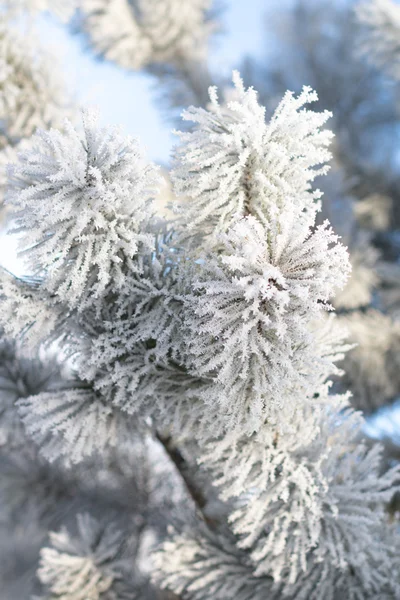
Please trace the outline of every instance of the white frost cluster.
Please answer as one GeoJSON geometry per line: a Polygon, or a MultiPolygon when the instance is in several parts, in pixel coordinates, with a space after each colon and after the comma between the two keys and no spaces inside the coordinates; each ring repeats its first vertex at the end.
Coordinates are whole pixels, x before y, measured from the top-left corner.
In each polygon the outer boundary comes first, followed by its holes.
{"type": "MultiPolygon", "coordinates": [[[[223,250],[219,255],[208,257],[193,285],[193,292],[185,297],[184,316],[188,341],[187,360],[193,374],[216,379],[214,390],[207,390],[206,395],[212,395],[223,411],[243,429],[256,430],[266,418],[276,425],[282,422],[281,407],[288,404],[295,405],[298,399],[315,391],[316,378],[320,377],[321,350],[311,326],[311,320],[319,318],[318,326],[322,327],[322,313],[334,291],[344,285],[348,272],[347,253],[326,224],[301,236],[296,230],[297,224],[290,213],[285,212],[274,221],[262,223],[252,216],[240,220],[225,236],[221,236],[223,250]]],[[[331,362],[328,373],[335,370],[331,362]]]]}
{"type": "MultiPolygon", "coordinates": [[[[298,98],[288,92],[268,123],[254,89],[245,89],[237,73],[229,102],[220,104],[213,88],[209,109],[190,109],[185,116],[196,123],[193,131],[181,134],[181,146],[175,151],[172,194],[184,198],[172,226],[155,221],[152,206],[158,179],[156,169],[145,161],[136,143],[113,130],[99,128],[95,114],[84,112],[82,135],[67,121],[64,131],[40,131],[10,171],[9,202],[34,274],[20,281],[3,272],[1,291],[4,327],[37,340],[42,327],[50,341],[56,337],[77,371],[58,388],[20,396],[16,402],[25,430],[46,458],[72,465],[94,453],[108,459],[107,449],[128,453],[134,427],[153,428],[209,525],[216,513],[225,515],[223,524],[216,519],[214,530],[185,533],[168,542],[155,558],[162,586],[189,600],[282,600],[332,600],[400,597],[396,547],[383,509],[398,486],[398,469],[380,472],[380,448],[368,449],[360,440],[362,417],[348,407],[348,396],[333,395],[330,376],[341,374],[336,364],[348,349],[338,318],[328,314],[334,294],[345,285],[350,269],[348,254],[327,222],[316,226],[320,192],[312,187],[316,176],[325,173],[331,133],[322,129],[329,113],[316,113],[304,107],[318,97],[306,87],[298,98]],[[195,483],[209,473],[221,497],[204,498],[195,483]],[[16,312],[16,327],[7,325],[16,312]]],[[[81,516],[76,537],[64,531],[52,535],[52,548],[44,548],[38,575],[50,598],[69,600],[125,600],[117,559],[120,536],[81,516]]],[[[142,13],[157,20],[164,3],[151,15],[144,10],[154,4],[125,5],[138,20],[142,13]]],[[[135,598],[134,584],[127,598],[135,598]]],[[[108,6],[116,11],[120,0],[108,6]]]]}
{"type": "Polygon", "coordinates": [[[42,287],[68,304],[81,310],[86,306],[95,303],[108,290],[118,290],[125,282],[126,272],[138,270],[135,260],[140,252],[152,246],[152,236],[143,231],[151,215],[151,203],[157,178],[155,169],[146,163],[136,142],[123,136],[116,130],[99,128],[96,113],[86,111],[83,116],[84,134],[80,134],[69,122],[65,122],[65,134],[55,130],[37,132],[30,151],[22,153],[18,164],[11,166],[8,200],[12,207],[18,231],[24,231],[22,247],[29,250],[29,263],[34,272],[43,276],[42,287]]]}
{"type": "Polygon", "coordinates": [[[152,64],[177,63],[200,59],[205,53],[207,39],[213,25],[207,20],[207,12],[211,4],[210,0],[131,0],[83,0],[82,5],[84,16],[84,27],[95,50],[106,58],[115,62],[125,68],[137,70],[152,64]]]}
{"type": "Polygon", "coordinates": [[[265,118],[265,109],[258,103],[256,90],[245,89],[238,73],[234,73],[234,100],[220,106],[218,102],[216,89],[211,88],[211,104],[207,110],[193,107],[183,113],[183,118],[196,124],[193,131],[179,133],[181,144],[176,148],[175,163],[172,178],[176,195],[191,198],[179,207],[182,214],[179,223],[189,236],[198,236],[204,244],[216,243],[218,234],[225,231],[241,217],[251,215],[271,226],[277,220],[290,216],[300,229],[306,230],[313,225],[319,205],[320,192],[312,190],[311,186],[316,176],[325,173],[327,168],[324,164],[331,156],[327,148],[332,136],[331,132],[321,129],[330,115],[327,111],[318,113],[305,109],[304,105],[317,100],[317,94],[307,87],[297,98],[290,92],[286,94],[268,123],[265,118]]]}
{"type": "Polygon", "coordinates": [[[322,470],[329,484],[323,503],[319,538],[315,548],[310,551],[305,572],[286,588],[286,593],[294,598],[316,600],[323,598],[397,598],[400,593],[399,572],[397,563],[398,543],[396,526],[385,513],[385,506],[393,496],[393,486],[397,484],[399,473],[398,468],[381,474],[381,448],[377,445],[370,449],[357,440],[358,430],[344,422],[335,435],[328,439],[327,457],[322,465],[322,470]]]}
{"type": "MultiPolygon", "coordinates": [[[[187,429],[194,415],[203,414],[197,433],[201,438],[209,423],[213,423],[212,436],[235,428],[239,433],[256,431],[264,421],[284,429],[286,416],[314,393],[316,387],[335,370],[334,363],[343,351],[340,335],[327,350],[326,340],[335,338],[335,322],[325,331],[325,314],[333,293],[344,285],[349,271],[348,254],[326,223],[315,228],[319,194],[310,187],[317,173],[323,173],[330,133],[319,130],[328,117],[302,108],[317,97],[308,89],[298,98],[287,95],[268,124],[253,89],[245,90],[239,76],[235,74],[235,102],[220,109],[216,101],[209,111],[199,111],[202,121],[177,153],[174,185],[189,181],[183,222],[178,221],[178,235],[163,245],[149,225],[155,171],[142,158],[135,144],[112,131],[99,129],[93,116],[85,114],[83,139],[68,123],[64,134],[54,131],[38,133],[31,152],[22,153],[18,164],[11,169],[9,201],[16,212],[18,230],[23,230],[22,243],[37,274],[41,276],[40,289],[82,313],[81,324],[90,339],[84,349],[80,371],[103,398],[106,406],[114,405],[130,413],[145,412],[161,415],[187,429]],[[195,221],[204,188],[220,190],[218,196],[235,205],[228,218],[210,232],[201,220],[196,224],[207,232],[204,254],[177,249],[195,221]],[[226,176],[235,183],[227,197],[217,157],[233,157],[226,176]],[[217,114],[229,133],[211,134],[209,126],[217,114]],[[198,173],[186,164],[197,156],[198,173]],[[96,305],[94,323],[86,311],[96,305]],[[226,139],[229,147],[221,148],[221,139],[226,139]],[[238,153],[229,151],[233,143],[238,153]]],[[[210,202],[215,214],[229,214],[210,202]]]]}
{"type": "Polygon", "coordinates": [[[132,595],[128,596],[128,590],[124,590],[124,569],[128,574],[128,563],[121,560],[121,556],[125,542],[125,535],[112,523],[104,526],[88,514],[80,514],[77,518],[77,531],[75,535],[71,535],[66,528],[50,534],[51,546],[42,549],[40,563],[38,571],[38,578],[45,588],[48,600],[109,600],[135,598],[132,595]]]}
{"type": "Polygon", "coordinates": [[[12,338],[23,337],[26,348],[35,348],[40,342],[50,339],[57,325],[65,319],[65,308],[61,305],[54,303],[49,295],[43,294],[40,288],[40,281],[30,281],[17,278],[5,270],[0,268],[0,298],[1,302],[0,323],[7,335],[12,338]]]}
{"type": "Polygon", "coordinates": [[[131,423],[128,418],[106,404],[93,390],[71,386],[63,390],[39,393],[19,400],[17,404],[19,414],[28,435],[39,446],[41,453],[47,460],[53,461],[62,457],[63,463],[69,466],[75,464],[96,453],[104,455],[110,448],[115,447],[129,439],[131,423]]]}
{"type": "Polygon", "coordinates": [[[156,572],[154,576],[161,587],[171,590],[180,597],[184,592],[189,600],[226,600],[231,597],[237,600],[263,600],[272,598],[272,581],[264,578],[254,578],[252,569],[244,553],[240,553],[232,540],[223,535],[214,534],[208,530],[203,529],[198,532],[192,532],[175,536],[172,540],[166,542],[161,550],[155,557],[156,572]]]}
{"type": "MultiPolygon", "coordinates": [[[[324,163],[330,156],[327,146],[332,134],[321,129],[329,113],[315,113],[302,107],[308,102],[316,100],[316,95],[307,88],[298,98],[287,94],[269,122],[265,122],[265,109],[258,104],[256,91],[246,90],[236,72],[234,99],[226,105],[218,105],[215,90],[211,90],[211,105],[209,110],[191,108],[184,117],[197,123],[193,131],[180,134],[182,144],[177,147],[172,178],[176,195],[185,195],[176,224],[180,243],[190,247],[189,255],[197,268],[189,261],[181,262],[182,278],[190,280],[183,302],[182,318],[187,342],[179,358],[192,375],[201,376],[212,382],[201,391],[201,397],[211,412],[218,406],[227,428],[254,431],[267,419],[273,424],[282,423],[281,407],[294,404],[313,392],[320,373],[322,353],[312,323],[316,319],[322,321],[322,312],[330,309],[329,300],[337,290],[344,286],[350,270],[347,253],[327,223],[315,228],[320,193],[311,189],[314,177],[327,171],[324,163]]],[[[332,361],[326,374],[333,370],[332,361]]]]}
{"type": "MultiPolygon", "coordinates": [[[[341,416],[326,409],[318,412],[320,430],[315,440],[307,441],[307,432],[304,446],[296,449],[295,444],[289,440],[281,440],[278,433],[273,444],[267,437],[254,440],[247,449],[245,444],[238,455],[242,470],[242,493],[231,516],[234,531],[239,537],[239,547],[249,549],[256,575],[268,575],[290,586],[303,577],[313,563],[328,563],[338,571],[357,568],[365,570],[358,578],[368,586],[370,557],[375,551],[377,559],[382,548],[380,539],[374,548],[370,545],[384,518],[384,504],[393,494],[392,486],[398,476],[396,470],[380,476],[380,450],[377,446],[369,452],[357,439],[361,419],[351,414],[341,416]],[[350,539],[359,549],[355,559],[353,547],[349,550],[347,543],[350,539]],[[356,497],[363,497],[363,503],[356,502],[356,497]],[[366,545],[358,541],[362,537],[366,545]]],[[[227,497],[238,491],[238,483],[233,480],[230,490],[221,486],[227,497]]],[[[390,568],[390,552],[384,568],[390,568]]],[[[303,436],[299,421],[297,437],[303,436]]],[[[310,416],[303,412],[306,421],[311,422],[310,416]]]]}
{"type": "MultiPolygon", "coordinates": [[[[319,194],[310,187],[316,175],[325,172],[323,164],[329,155],[326,148],[330,135],[319,130],[328,117],[300,108],[315,97],[308,89],[297,99],[288,94],[268,124],[254,90],[246,90],[236,75],[236,90],[233,101],[220,107],[213,91],[211,109],[190,109],[185,116],[196,123],[194,131],[180,134],[183,143],[175,152],[174,192],[185,196],[177,221],[179,243],[189,246],[189,258],[178,266],[191,282],[183,295],[182,321],[186,329],[184,349],[176,352],[192,375],[201,375],[206,383],[197,393],[209,414],[226,420],[225,427],[203,447],[202,463],[209,468],[223,500],[232,506],[230,521],[234,539],[219,540],[217,535],[178,535],[157,557],[161,585],[195,600],[237,598],[256,599],[288,597],[295,600],[390,598],[399,595],[396,555],[393,530],[387,522],[383,507],[391,498],[397,483],[398,469],[380,474],[380,447],[369,450],[359,441],[362,417],[348,408],[348,398],[332,396],[328,380],[343,349],[342,337],[336,321],[322,316],[336,290],[345,284],[349,269],[347,254],[327,225],[315,226],[319,194]]],[[[216,429],[210,422],[209,438],[216,429]]]]}
{"type": "Polygon", "coordinates": [[[400,78],[400,6],[392,0],[367,0],[360,3],[357,7],[357,13],[360,20],[365,26],[368,32],[364,41],[364,50],[377,66],[384,69],[393,77],[397,80],[400,78]]]}
{"type": "Polygon", "coordinates": [[[175,540],[167,542],[157,558],[157,565],[165,575],[165,585],[178,594],[185,588],[190,592],[189,597],[197,600],[224,599],[225,585],[235,589],[230,573],[237,574],[237,583],[252,592],[242,597],[255,599],[287,597],[296,600],[342,599],[395,598],[400,593],[395,524],[389,525],[383,507],[392,497],[394,484],[399,476],[398,468],[380,475],[381,449],[378,445],[369,450],[359,440],[361,418],[355,414],[319,411],[320,433],[310,444],[305,429],[305,440],[299,419],[298,442],[271,435],[267,428],[252,438],[245,438],[236,446],[229,446],[229,438],[212,448],[207,459],[220,467],[226,459],[232,464],[224,466],[229,477],[216,480],[226,498],[234,497],[234,505],[231,520],[236,537],[235,547],[212,545],[206,537],[177,536],[175,540]]]}

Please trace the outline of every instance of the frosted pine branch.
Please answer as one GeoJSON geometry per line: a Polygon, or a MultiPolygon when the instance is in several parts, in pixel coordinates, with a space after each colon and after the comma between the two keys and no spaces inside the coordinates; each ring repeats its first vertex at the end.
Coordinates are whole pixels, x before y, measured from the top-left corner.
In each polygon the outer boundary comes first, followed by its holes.
{"type": "Polygon", "coordinates": [[[207,19],[207,12],[211,4],[210,0],[165,0],[161,3],[157,0],[135,0],[131,2],[126,0],[83,0],[82,7],[84,15],[83,26],[94,48],[98,53],[128,69],[139,69],[153,63],[174,64],[190,61],[197,62],[204,56],[207,39],[214,25],[207,19]]]}
{"type": "Polygon", "coordinates": [[[135,141],[121,136],[116,130],[98,128],[96,114],[87,112],[83,116],[84,136],[77,132],[69,122],[65,123],[65,134],[55,130],[38,132],[34,140],[31,151],[21,154],[19,162],[11,168],[8,200],[14,209],[18,232],[23,230],[22,249],[29,250],[29,261],[33,272],[43,275],[43,287],[72,306],[82,308],[98,301],[107,288],[117,290],[123,285],[128,270],[138,270],[136,258],[141,251],[152,247],[152,236],[143,230],[151,215],[150,204],[157,179],[154,168],[146,164],[135,141]],[[48,212],[48,202],[52,203],[52,212],[48,212]]]}
{"type": "Polygon", "coordinates": [[[59,389],[61,379],[60,366],[51,353],[39,352],[35,358],[27,358],[21,351],[21,345],[7,339],[3,336],[0,340],[0,447],[9,451],[20,448],[26,444],[26,437],[24,428],[18,412],[18,400],[47,391],[59,389]]]}
{"type": "Polygon", "coordinates": [[[8,336],[17,338],[23,336],[25,348],[34,348],[44,341],[49,341],[59,334],[61,324],[65,322],[68,315],[65,311],[65,306],[56,302],[53,296],[46,293],[41,287],[41,280],[33,280],[17,278],[5,270],[0,268],[0,295],[2,306],[0,314],[0,323],[8,336]]]}
{"type": "MultiPolygon", "coordinates": [[[[267,589],[269,597],[278,599],[286,596],[294,600],[319,599],[324,596],[337,600],[341,598],[370,598],[381,594],[383,598],[396,597],[399,592],[396,560],[397,546],[395,525],[389,523],[383,507],[392,496],[399,477],[398,467],[383,475],[379,474],[381,449],[377,446],[369,450],[358,440],[360,417],[351,413],[339,415],[320,412],[321,432],[313,442],[295,451],[278,438],[265,449],[263,431],[252,439],[244,439],[236,455],[226,439],[226,453],[232,455],[232,487],[220,486],[230,495],[237,496],[242,485],[244,491],[236,500],[236,509],[232,515],[233,528],[238,537],[229,544],[225,533],[222,547],[215,534],[178,536],[163,547],[156,560],[164,576],[164,585],[178,593],[186,591],[185,599],[226,598],[227,590],[235,590],[235,584],[242,587],[243,598],[264,598],[267,589]],[[271,479],[266,480],[265,466],[270,469],[271,479]],[[235,481],[235,470],[239,479],[235,481]]],[[[217,452],[213,454],[210,446],[210,458],[217,464],[224,464],[217,452]]]]}
{"type": "Polygon", "coordinates": [[[47,460],[52,461],[62,457],[65,464],[70,465],[76,463],[97,452],[104,456],[110,448],[129,441],[129,419],[111,407],[106,405],[98,395],[92,390],[78,387],[74,388],[71,381],[71,387],[57,392],[41,393],[18,401],[18,411],[28,434],[41,449],[41,453],[47,460]]]}
{"type": "Polygon", "coordinates": [[[191,199],[179,206],[182,216],[178,222],[185,236],[198,237],[206,246],[216,242],[216,237],[220,232],[224,232],[241,217],[251,215],[270,222],[286,210],[296,216],[300,226],[310,226],[318,209],[320,193],[312,190],[311,185],[317,175],[326,172],[325,162],[331,157],[327,147],[332,136],[331,132],[320,129],[330,116],[328,112],[316,113],[302,108],[308,103],[317,100],[317,94],[306,87],[298,98],[288,92],[278,107],[269,123],[265,119],[265,109],[257,102],[257,93],[252,89],[246,90],[237,72],[234,76],[235,91],[234,98],[226,104],[219,105],[216,89],[210,91],[211,104],[208,110],[192,107],[183,113],[183,118],[195,124],[193,131],[179,133],[181,142],[176,151],[172,177],[176,196],[184,195],[191,199]]]}
{"type": "MultiPolygon", "coordinates": [[[[308,87],[297,97],[288,91],[269,122],[253,88],[246,90],[238,74],[234,74],[234,88],[220,105],[212,88],[210,108],[190,108],[184,118],[194,121],[193,131],[180,134],[181,143],[174,155],[173,193],[180,196],[180,213],[171,226],[156,221],[152,204],[158,179],[156,169],[144,159],[137,143],[108,128],[100,128],[93,113],[84,112],[83,135],[67,122],[63,131],[40,131],[10,171],[9,199],[25,253],[29,255],[32,276],[19,280],[4,272],[1,292],[4,324],[8,331],[39,340],[42,328],[47,343],[56,338],[75,370],[53,389],[42,388],[13,400],[26,432],[42,458],[75,475],[92,468],[105,487],[129,495],[119,503],[125,508],[137,492],[144,514],[137,520],[140,531],[151,523],[149,547],[164,536],[170,520],[182,531],[163,544],[154,557],[159,585],[186,600],[277,600],[364,599],[399,595],[393,527],[387,521],[385,507],[399,486],[399,468],[381,472],[381,448],[368,449],[361,440],[362,417],[350,409],[347,394],[333,395],[331,377],[341,373],[337,365],[348,349],[339,320],[330,314],[334,294],[345,285],[350,269],[348,254],[327,222],[317,225],[321,193],[313,188],[316,176],[326,173],[331,133],[323,129],[329,113],[311,112],[305,105],[318,99],[308,87]],[[143,493],[125,480],[141,474],[138,447],[151,430],[161,443],[147,464],[156,470],[143,478],[143,493]],[[179,517],[169,508],[175,487],[181,500],[179,517]],[[190,497],[205,516],[200,527],[190,497]],[[168,506],[167,516],[148,515],[168,506]],[[178,525],[186,519],[193,529],[178,525]],[[152,505],[150,488],[157,487],[152,505]],[[16,324],[7,325],[14,312],[16,324]]],[[[69,528],[51,536],[51,547],[43,548],[38,575],[50,600],[120,600],[148,595],[138,568],[131,563],[128,574],[119,562],[127,536],[102,521],[80,516],[76,533],[69,528]]],[[[174,53],[159,60],[174,62],[174,53]]]]}
{"type": "Polygon", "coordinates": [[[252,568],[244,552],[237,549],[232,539],[223,534],[212,533],[206,529],[173,536],[155,557],[156,568],[155,579],[161,586],[174,591],[180,598],[194,600],[225,600],[231,596],[238,600],[260,600],[271,597],[272,580],[253,577],[252,568]]]}
{"type": "Polygon", "coordinates": [[[111,523],[104,526],[88,514],[84,514],[77,517],[77,531],[73,536],[65,528],[58,532],[50,533],[51,547],[43,548],[41,552],[41,560],[38,572],[39,579],[47,591],[48,600],[58,599],[65,600],[85,600],[89,598],[95,600],[120,600],[136,598],[132,566],[128,561],[128,556],[124,556],[125,536],[119,529],[117,525],[111,523]]]}
{"type": "MultiPolygon", "coordinates": [[[[215,388],[206,388],[203,395],[207,404],[213,399],[230,422],[249,431],[257,429],[265,418],[279,425],[282,405],[296,405],[299,399],[315,391],[315,376],[320,377],[317,366],[321,356],[321,350],[311,326],[312,319],[320,317],[335,289],[344,285],[348,271],[347,254],[326,224],[303,237],[298,231],[290,213],[283,213],[282,218],[263,225],[252,216],[239,221],[221,240],[222,254],[207,256],[192,284],[193,292],[185,297],[185,324],[188,340],[186,361],[191,372],[211,379],[215,376],[215,388]]],[[[327,374],[334,371],[332,362],[327,369],[327,374]]]]}

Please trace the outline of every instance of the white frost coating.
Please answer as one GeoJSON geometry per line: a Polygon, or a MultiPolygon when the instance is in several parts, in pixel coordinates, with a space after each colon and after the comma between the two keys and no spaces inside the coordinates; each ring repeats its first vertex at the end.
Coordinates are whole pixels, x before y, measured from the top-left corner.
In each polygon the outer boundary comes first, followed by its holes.
{"type": "Polygon", "coordinates": [[[130,0],[83,0],[82,7],[85,15],[84,27],[95,50],[106,58],[115,62],[125,68],[137,70],[154,63],[170,63],[174,64],[199,59],[204,56],[208,36],[213,27],[207,20],[206,14],[211,4],[210,0],[130,0]]]}
{"type": "Polygon", "coordinates": [[[250,550],[254,563],[255,575],[272,575],[276,581],[284,576],[293,582],[305,568],[308,552],[316,545],[321,535],[321,520],[323,516],[323,502],[330,483],[324,472],[324,463],[328,457],[327,435],[321,435],[324,421],[334,421],[331,416],[346,406],[346,397],[328,397],[329,385],[320,385],[314,399],[293,414],[286,411],[287,431],[282,433],[267,424],[250,437],[245,435],[235,440],[230,436],[210,442],[202,460],[212,470],[215,485],[217,485],[224,500],[232,499],[234,508],[230,520],[239,540],[239,546],[250,550]]]}
{"type": "Polygon", "coordinates": [[[227,438],[222,455],[217,443],[213,456],[211,445],[208,459],[221,466],[226,458],[231,465],[225,465],[229,478],[216,480],[226,497],[235,497],[236,508],[231,517],[236,538],[236,548],[225,540],[225,548],[215,537],[213,541],[201,535],[178,536],[164,546],[157,557],[156,564],[165,577],[165,586],[179,594],[184,588],[191,592],[190,598],[198,600],[223,599],[229,588],[248,589],[242,597],[262,600],[266,597],[276,599],[287,597],[294,600],[342,599],[395,598],[399,593],[395,524],[389,525],[383,506],[393,495],[393,486],[399,475],[398,467],[382,475],[380,471],[382,449],[378,445],[369,450],[358,439],[362,418],[354,413],[335,413],[340,407],[340,400],[333,411],[318,412],[319,431],[312,441],[305,439],[303,448],[293,446],[291,440],[268,436],[267,428],[252,438],[243,438],[239,445],[230,447],[227,438]]]}
{"type": "Polygon", "coordinates": [[[107,448],[121,444],[129,437],[129,420],[105,404],[96,393],[89,389],[71,388],[53,392],[45,392],[18,400],[18,411],[28,434],[40,447],[42,455],[49,461],[53,461],[61,457],[66,465],[70,466],[97,452],[101,454],[107,448]]]}
{"type": "Polygon", "coordinates": [[[145,162],[136,141],[124,137],[115,129],[102,129],[97,125],[97,113],[85,112],[83,116],[84,136],[77,132],[69,122],[65,122],[65,134],[55,130],[37,132],[30,150],[21,154],[19,162],[10,169],[8,200],[15,213],[17,231],[23,231],[22,250],[29,248],[29,263],[34,271],[44,273],[43,286],[47,291],[55,294],[71,306],[79,306],[79,310],[98,301],[107,289],[117,290],[124,284],[127,270],[137,270],[136,256],[145,249],[152,248],[153,237],[142,230],[151,216],[151,202],[157,177],[155,168],[145,162]]]}
{"type": "MultiPolygon", "coordinates": [[[[294,581],[284,582],[284,592],[291,598],[298,600],[317,600],[324,598],[342,599],[397,598],[400,593],[398,561],[398,540],[395,523],[390,523],[385,511],[385,504],[390,501],[399,476],[398,467],[381,474],[381,448],[378,444],[369,449],[356,439],[360,434],[358,426],[344,421],[333,435],[327,439],[327,457],[322,466],[322,470],[329,485],[322,502],[321,530],[317,545],[308,554],[306,571],[294,581]]],[[[322,439],[329,431],[325,425],[322,439]]]]}
{"type": "MultiPolygon", "coordinates": [[[[281,408],[287,404],[295,406],[299,398],[314,392],[322,355],[315,331],[310,326],[311,321],[321,315],[329,306],[328,301],[335,289],[344,285],[349,269],[346,249],[339,244],[327,224],[301,235],[291,213],[286,212],[263,226],[255,217],[247,217],[238,222],[222,239],[222,254],[208,257],[193,284],[193,292],[185,298],[184,317],[188,340],[187,363],[192,373],[211,378],[215,376],[217,388],[205,391],[205,399],[210,405],[209,410],[216,410],[210,402],[215,401],[241,429],[254,430],[267,418],[276,424],[282,420],[281,408]]],[[[334,369],[332,362],[328,373],[334,369]]]]}
{"type": "Polygon", "coordinates": [[[22,334],[26,348],[35,348],[40,342],[50,339],[55,330],[56,326],[65,316],[64,307],[56,304],[47,296],[42,293],[38,283],[29,283],[12,275],[0,268],[0,324],[11,338],[17,338],[22,334]]]}
{"type": "MultiPolygon", "coordinates": [[[[36,272],[29,281],[5,277],[2,289],[5,322],[17,311],[16,331],[25,332],[48,324],[38,313],[41,303],[54,318],[45,337],[59,335],[80,376],[54,390],[45,388],[18,396],[18,411],[26,430],[46,458],[71,466],[95,453],[104,459],[109,446],[122,465],[134,427],[152,427],[205,519],[203,524],[168,541],[156,560],[160,585],[188,600],[283,600],[366,600],[399,598],[397,555],[384,510],[398,486],[398,470],[380,471],[380,448],[369,450],[359,441],[362,418],[348,407],[346,396],[332,395],[330,376],[340,373],[335,364],[347,350],[337,318],[327,313],[336,290],[344,286],[350,269],[347,253],[327,223],[315,226],[320,194],[311,187],[315,176],[325,172],[330,133],[320,130],[328,117],[303,108],[316,95],[306,88],[297,99],[288,92],[268,124],[253,90],[245,90],[237,74],[230,103],[219,106],[213,91],[210,110],[189,110],[197,125],[192,133],[182,134],[182,147],[175,154],[174,187],[184,198],[175,232],[151,218],[155,170],[143,160],[136,144],[113,131],[98,129],[94,117],[85,113],[83,137],[67,123],[65,132],[41,132],[11,172],[11,200],[36,272]],[[219,487],[220,499],[209,488],[212,481],[219,487]]],[[[113,543],[104,555],[93,546],[92,525],[88,520],[78,536],[53,537],[53,548],[43,550],[39,576],[48,594],[66,600],[130,600],[137,595],[133,584],[127,596],[115,588],[113,543]]],[[[130,472],[132,462],[127,461],[120,476],[130,472]]],[[[161,517],[164,531],[169,515],[161,517]]]]}
{"type": "Polygon", "coordinates": [[[252,215],[270,223],[280,216],[292,214],[293,221],[306,230],[313,225],[321,194],[318,190],[313,191],[311,185],[316,176],[326,172],[325,162],[332,156],[327,148],[333,134],[329,131],[320,129],[331,114],[327,112],[317,113],[303,108],[306,104],[317,100],[317,95],[309,88],[305,88],[298,98],[288,91],[270,121],[265,122],[265,109],[258,103],[256,90],[245,89],[239,75],[234,73],[235,98],[226,104],[219,105],[215,88],[210,89],[211,103],[208,110],[192,107],[183,113],[183,119],[196,123],[193,131],[179,133],[181,144],[177,147],[172,178],[175,194],[189,197],[180,208],[182,215],[179,221],[183,230],[183,235],[197,236],[201,239],[211,234],[211,240],[201,240],[206,244],[210,244],[220,232],[224,232],[242,216],[252,215]]]}
{"type": "Polygon", "coordinates": [[[60,600],[111,600],[124,597],[118,595],[120,585],[122,564],[121,553],[125,540],[123,533],[116,528],[114,524],[103,525],[88,514],[79,514],[77,518],[77,534],[71,535],[64,526],[59,532],[50,532],[50,539],[51,546],[42,549],[39,568],[37,573],[40,581],[46,588],[49,598],[56,598],[60,600]]]}
{"type": "Polygon", "coordinates": [[[263,578],[255,578],[252,572],[252,566],[246,558],[245,554],[240,552],[232,540],[226,536],[215,534],[205,528],[199,531],[176,535],[164,544],[163,548],[155,556],[155,564],[156,568],[155,577],[160,586],[173,591],[179,596],[186,592],[190,600],[225,600],[232,598],[236,600],[255,600],[276,599],[272,595],[272,582],[263,578]]]}

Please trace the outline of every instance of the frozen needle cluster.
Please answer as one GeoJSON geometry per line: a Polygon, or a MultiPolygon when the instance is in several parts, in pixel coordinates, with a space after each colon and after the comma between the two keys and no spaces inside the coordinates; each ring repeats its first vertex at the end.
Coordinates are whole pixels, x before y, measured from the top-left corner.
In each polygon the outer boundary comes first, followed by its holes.
{"type": "MultiPolygon", "coordinates": [[[[346,283],[350,270],[348,253],[327,221],[317,226],[321,194],[314,186],[315,177],[326,173],[331,134],[323,128],[329,114],[316,112],[307,107],[318,98],[308,87],[297,96],[288,92],[268,121],[255,91],[234,74],[234,88],[227,101],[218,102],[216,90],[211,88],[209,108],[190,108],[183,116],[195,126],[181,134],[171,175],[176,215],[166,224],[153,215],[158,179],[156,169],[145,160],[136,142],[99,126],[95,113],[84,112],[82,133],[66,122],[63,130],[40,131],[10,171],[8,201],[32,273],[20,280],[4,272],[1,285],[1,320],[7,332],[18,332],[31,343],[56,340],[73,370],[58,389],[40,389],[13,400],[25,434],[43,458],[66,469],[133,453],[135,432],[152,433],[182,477],[188,492],[198,511],[180,532],[173,533],[146,564],[161,595],[164,589],[186,600],[260,600],[287,597],[294,600],[400,598],[394,529],[384,509],[398,487],[398,468],[381,471],[379,445],[371,449],[361,440],[363,418],[349,407],[347,394],[333,394],[330,377],[340,373],[336,365],[346,351],[343,331],[332,313],[332,298],[346,283]]],[[[51,534],[50,545],[42,550],[38,576],[46,597],[68,600],[120,600],[144,595],[143,575],[134,563],[126,572],[124,533],[89,516],[79,516],[74,535],[65,529],[51,534]]],[[[173,45],[157,48],[159,12],[126,3],[131,25],[146,27],[146,49],[135,54],[138,61],[166,60],[186,45],[191,19],[171,6],[169,16],[182,19],[173,45]]],[[[105,16],[93,1],[91,28],[105,16]]],[[[197,23],[204,2],[188,11],[197,23]]],[[[109,4],[114,10],[123,0],[109,4]]]]}

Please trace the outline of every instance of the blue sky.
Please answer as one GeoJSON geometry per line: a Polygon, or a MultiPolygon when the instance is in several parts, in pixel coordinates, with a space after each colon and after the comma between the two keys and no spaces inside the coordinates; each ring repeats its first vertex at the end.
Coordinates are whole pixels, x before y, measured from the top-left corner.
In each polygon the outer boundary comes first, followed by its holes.
{"type": "MultiPolygon", "coordinates": [[[[67,28],[48,16],[43,16],[38,23],[41,41],[62,57],[62,65],[68,85],[75,91],[79,103],[98,106],[101,112],[103,124],[121,124],[126,132],[139,137],[153,160],[167,162],[174,140],[170,132],[171,125],[165,121],[157,105],[152,89],[153,79],[140,73],[128,72],[110,63],[97,61],[92,54],[85,49],[80,37],[72,35],[67,28]]],[[[261,54],[269,41],[265,39],[263,23],[267,10],[271,10],[274,5],[281,6],[286,0],[225,0],[226,8],[222,15],[224,32],[219,36],[213,46],[211,56],[213,70],[226,73],[237,67],[241,57],[245,54],[261,54]]]]}

